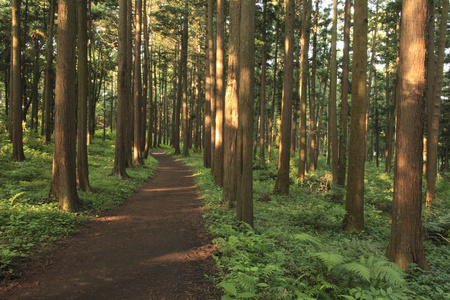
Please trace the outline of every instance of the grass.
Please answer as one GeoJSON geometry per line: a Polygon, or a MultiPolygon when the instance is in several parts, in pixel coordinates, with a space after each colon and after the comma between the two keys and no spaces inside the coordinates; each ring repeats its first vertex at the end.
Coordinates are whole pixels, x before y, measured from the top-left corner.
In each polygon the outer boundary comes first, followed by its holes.
{"type": "MultiPolygon", "coordinates": [[[[204,199],[204,218],[219,250],[214,256],[221,274],[215,280],[224,293],[223,299],[440,299],[450,299],[450,265],[449,228],[450,186],[442,179],[437,182],[438,201],[432,210],[424,212],[425,249],[431,272],[424,272],[413,266],[409,272],[404,272],[384,257],[390,234],[390,219],[392,208],[393,178],[370,163],[366,165],[365,194],[365,213],[366,231],[361,234],[348,234],[341,231],[344,212],[343,190],[331,189],[331,173],[322,158],[319,163],[320,170],[309,173],[305,182],[297,182],[294,170],[291,175],[291,186],[289,195],[281,195],[273,193],[277,170],[275,164],[254,167],[253,175],[255,227],[251,228],[236,221],[235,212],[222,206],[222,188],[214,184],[209,170],[204,168],[201,153],[193,153],[190,158],[182,158],[183,162],[192,167],[204,199]],[[262,194],[266,194],[271,198],[261,197],[264,201],[259,201],[262,194]]],[[[297,162],[293,161],[291,166],[296,166],[297,162]]]]}
{"type": "Polygon", "coordinates": [[[132,178],[124,180],[112,176],[108,176],[111,172],[114,161],[114,136],[108,135],[104,142],[100,134],[95,136],[92,144],[88,146],[88,154],[90,178],[90,182],[95,191],[94,193],[87,193],[79,190],[78,193],[83,203],[80,211],[76,213],[68,213],[60,210],[57,206],[57,200],[48,196],[52,165],[52,157],[53,145],[44,143],[39,136],[26,132],[24,140],[25,162],[12,162],[12,147],[5,135],[0,135],[0,271],[3,276],[11,274],[18,265],[27,261],[30,256],[44,250],[49,243],[65,237],[77,230],[86,222],[102,212],[112,209],[121,203],[141,186],[149,178],[153,175],[157,168],[157,161],[150,156],[146,161],[144,166],[126,170],[132,178]]]}

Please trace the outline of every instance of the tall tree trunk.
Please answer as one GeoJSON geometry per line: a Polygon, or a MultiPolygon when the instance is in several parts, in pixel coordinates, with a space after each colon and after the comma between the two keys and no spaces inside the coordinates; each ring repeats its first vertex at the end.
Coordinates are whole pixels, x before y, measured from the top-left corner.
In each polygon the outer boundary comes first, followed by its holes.
{"type": "Polygon", "coordinates": [[[217,30],[216,39],[216,101],[215,124],[215,147],[214,154],[215,152],[214,167],[214,182],[219,185],[223,184],[224,161],[223,152],[223,140],[224,96],[224,70],[223,66],[224,62],[224,40],[225,18],[225,4],[224,0],[217,0],[217,22],[216,26],[217,30]]]}
{"type": "Polygon", "coordinates": [[[126,149],[128,145],[127,134],[128,126],[127,122],[128,104],[129,97],[127,84],[128,80],[127,75],[128,50],[127,41],[127,11],[128,9],[127,0],[119,0],[119,24],[118,29],[119,33],[118,46],[118,74],[117,81],[118,93],[116,134],[115,147],[115,152],[114,165],[112,175],[122,178],[128,178],[128,174],[126,172],[126,168],[127,154],[126,149]]]}
{"type": "MultiPolygon", "coordinates": [[[[436,63],[436,73],[428,71],[428,81],[431,77],[435,76],[433,91],[428,90],[427,98],[428,102],[427,121],[428,136],[427,148],[428,146],[427,155],[427,195],[426,202],[428,207],[431,207],[432,203],[435,198],[435,190],[437,170],[437,153],[439,133],[439,128],[440,110],[442,90],[443,74],[443,70],[447,32],[447,22],[449,6],[449,0],[443,0],[443,5],[441,17],[438,51],[436,63]]],[[[434,51],[429,50],[428,55],[434,59],[434,51]]],[[[428,41],[429,45],[433,43],[434,39],[428,41]]]]}
{"type": "Polygon", "coordinates": [[[254,74],[255,46],[254,42],[255,28],[255,2],[252,0],[241,0],[241,15],[240,28],[242,29],[240,33],[239,76],[239,115],[237,157],[237,180],[238,184],[237,191],[237,219],[250,225],[253,226],[253,178],[252,173],[253,169],[252,152],[253,123],[254,89],[254,74]]]}
{"type": "MultiPolygon", "coordinates": [[[[272,93],[270,118],[269,127],[268,150],[268,156],[267,161],[270,162],[271,160],[272,148],[272,144],[274,140],[273,135],[274,137],[274,117],[276,114],[276,82],[277,78],[276,74],[277,72],[278,58],[278,47],[279,23],[277,20],[275,30],[275,53],[273,70],[273,74],[272,93]]],[[[275,126],[276,128],[276,123],[275,126]]]]}
{"type": "Polygon", "coordinates": [[[386,78],[386,130],[386,134],[385,169],[386,174],[390,168],[391,163],[392,145],[392,135],[391,133],[392,129],[390,125],[390,119],[393,112],[391,105],[390,84],[390,75],[389,73],[390,69],[389,52],[389,48],[388,44],[390,39],[386,36],[386,68],[385,66],[386,72],[385,76],[386,78]]]}
{"type": "Polygon", "coordinates": [[[153,113],[154,109],[153,100],[153,83],[152,74],[153,74],[152,65],[153,65],[152,52],[150,48],[149,60],[148,69],[149,67],[148,83],[149,95],[148,116],[148,121],[147,136],[146,147],[145,151],[148,156],[148,153],[152,147],[153,124],[153,113]]]}
{"type": "Polygon", "coordinates": [[[299,155],[298,176],[302,182],[305,178],[305,173],[307,165],[307,136],[306,132],[307,116],[306,110],[307,106],[307,84],[309,73],[309,64],[308,57],[309,47],[310,31],[311,27],[310,25],[312,0],[303,0],[303,20],[302,24],[301,47],[301,58],[300,63],[301,63],[300,86],[300,132],[299,155]]]}
{"type": "Polygon", "coordinates": [[[376,0],[376,9],[375,16],[373,33],[372,42],[371,57],[369,65],[369,70],[368,87],[366,91],[366,121],[365,130],[366,156],[366,160],[370,160],[373,152],[371,148],[372,147],[368,147],[369,123],[370,113],[370,100],[371,96],[372,82],[374,67],[376,52],[376,45],[377,37],[376,39],[378,28],[378,16],[379,0],[376,0]]]}
{"type": "Polygon", "coordinates": [[[240,25],[240,10],[241,0],[230,0],[230,27],[229,40],[228,63],[228,75],[225,100],[224,113],[224,167],[223,190],[223,203],[228,205],[231,209],[236,204],[237,182],[237,167],[236,163],[237,157],[238,112],[238,93],[239,55],[240,25]]]}
{"type": "Polygon", "coordinates": [[[331,54],[331,71],[330,80],[331,84],[330,89],[330,112],[329,121],[330,125],[329,136],[329,144],[331,141],[331,160],[332,164],[333,184],[337,184],[338,172],[338,141],[337,118],[336,100],[337,86],[337,59],[336,54],[337,32],[337,0],[333,0],[333,22],[332,31],[331,54]]]}
{"type": "Polygon", "coordinates": [[[183,157],[189,157],[190,131],[189,120],[188,93],[187,63],[188,49],[188,0],[185,0],[185,12],[183,25],[182,42],[181,58],[182,68],[182,80],[183,88],[182,86],[183,100],[183,157]]]}
{"type": "Polygon", "coordinates": [[[32,97],[31,104],[32,108],[31,117],[31,125],[30,129],[36,133],[38,132],[38,108],[39,104],[38,97],[38,92],[40,76],[41,74],[39,66],[40,47],[39,42],[39,34],[35,31],[34,38],[34,50],[33,73],[32,97]]]}
{"type": "Polygon", "coordinates": [[[348,98],[349,90],[348,86],[349,74],[349,58],[350,40],[351,6],[351,0],[346,0],[345,4],[344,39],[343,59],[342,68],[343,69],[342,76],[341,106],[340,123],[341,137],[339,143],[339,152],[338,173],[337,184],[343,187],[345,184],[345,179],[347,159],[348,116],[348,98]]]}
{"type": "Polygon", "coordinates": [[[60,208],[66,211],[76,211],[80,201],[77,194],[76,183],[76,105],[75,96],[76,92],[74,79],[76,75],[75,72],[76,12],[76,0],[59,0],[58,5],[58,29],[56,69],[55,112],[54,148],[52,174],[50,186],[50,194],[55,196],[58,200],[58,204],[60,208]]]}
{"type": "Polygon", "coordinates": [[[134,73],[133,77],[134,81],[134,124],[133,128],[134,132],[133,145],[133,165],[138,166],[145,164],[142,157],[141,135],[142,99],[141,53],[141,38],[142,32],[141,28],[142,22],[142,0],[135,0],[135,44],[134,67],[134,73]]]}
{"type": "Polygon", "coordinates": [[[181,57],[180,57],[178,62],[177,83],[177,100],[175,110],[175,129],[174,144],[175,154],[181,154],[180,145],[180,136],[181,118],[180,120],[181,114],[182,92],[182,64],[181,57]]]}
{"type": "Polygon", "coordinates": [[[135,76],[135,74],[132,74],[133,64],[133,45],[132,24],[133,20],[132,7],[132,0],[127,0],[127,52],[127,64],[126,62],[127,72],[126,83],[128,99],[127,100],[127,111],[126,118],[127,116],[126,125],[127,123],[126,139],[127,145],[125,149],[126,153],[126,159],[127,167],[132,167],[133,154],[132,150],[133,144],[133,117],[134,113],[133,106],[133,102],[134,100],[132,91],[133,89],[133,84],[132,75],[135,76]]]}
{"type": "Polygon", "coordinates": [[[148,19],[147,0],[143,0],[143,20],[144,42],[144,51],[143,74],[143,90],[142,99],[144,110],[144,112],[142,116],[142,120],[141,124],[142,128],[141,139],[142,137],[141,145],[143,153],[143,159],[147,159],[149,150],[147,140],[145,135],[146,131],[146,124],[147,110],[151,110],[150,109],[147,102],[148,96],[148,85],[149,81],[148,77],[149,71],[149,42],[148,23],[148,19]]]}
{"type": "Polygon", "coordinates": [[[374,99],[375,119],[374,129],[375,143],[375,150],[376,156],[375,158],[376,162],[376,166],[378,169],[380,161],[379,144],[379,119],[378,100],[377,80],[377,76],[375,73],[374,80],[374,86],[375,92],[374,99]]]}
{"type": "Polygon", "coordinates": [[[319,10],[319,1],[317,0],[315,2],[314,18],[313,33],[313,47],[312,51],[313,55],[312,60],[311,83],[312,91],[310,95],[310,142],[309,149],[310,147],[309,158],[309,169],[313,172],[316,168],[316,163],[315,154],[317,145],[316,142],[316,120],[315,116],[316,108],[316,73],[317,39],[318,16],[319,10]]]}
{"type": "Polygon", "coordinates": [[[367,22],[368,10],[367,0],[355,0],[354,14],[353,59],[353,74],[352,72],[353,84],[352,103],[350,129],[349,156],[349,161],[346,198],[345,208],[346,212],[344,219],[344,231],[349,232],[356,231],[361,233],[364,229],[364,180],[365,158],[365,149],[364,145],[365,133],[366,76],[367,66],[367,36],[368,26],[367,22]]]}
{"type": "Polygon", "coordinates": [[[48,144],[51,140],[51,112],[52,86],[51,80],[53,55],[53,32],[55,13],[55,0],[50,0],[50,6],[49,21],[46,45],[47,43],[46,58],[46,64],[44,74],[44,110],[43,115],[45,116],[43,125],[44,141],[48,144]]]}
{"type": "Polygon", "coordinates": [[[206,30],[205,61],[205,112],[204,125],[205,129],[204,146],[204,168],[211,168],[211,75],[210,70],[211,58],[212,54],[210,54],[211,49],[213,46],[212,36],[213,36],[212,28],[213,8],[213,0],[208,0],[207,3],[206,26],[206,30]]]}
{"type": "Polygon", "coordinates": [[[425,35],[427,8],[427,0],[404,0],[402,10],[399,72],[400,76],[399,84],[400,86],[397,121],[396,151],[394,183],[393,210],[390,241],[385,255],[404,270],[408,269],[411,263],[416,263],[418,267],[428,270],[429,269],[425,256],[422,239],[421,213],[422,209],[422,154],[423,146],[422,142],[423,126],[423,97],[425,86],[425,35]]]}
{"type": "Polygon", "coordinates": [[[285,48],[283,90],[282,96],[281,121],[281,131],[279,157],[277,183],[276,181],[275,190],[280,193],[287,194],[289,191],[289,172],[290,154],[291,132],[292,105],[293,79],[293,64],[294,32],[295,10],[295,0],[286,0],[285,36],[285,48]]]}
{"type": "Polygon", "coordinates": [[[12,0],[12,56],[11,67],[12,72],[11,92],[10,91],[11,99],[12,112],[9,117],[12,118],[12,129],[13,157],[13,161],[23,161],[25,158],[23,147],[22,111],[21,82],[21,57],[20,34],[20,0],[12,0]]]}
{"type": "Polygon", "coordinates": [[[77,75],[78,87],[78,107],[77,130],[77,182],[79,188],[85,191],[91,191],[89,180],[87,144],[87,114],[88,78],[87,46],[88,37],[87,36],[87,4],[86,0],[77,0],[77,13],[78,35],[78,71],[77,75]]]}
{"type": "Polygon", "coordinates": [[[265,89],[266,81],[266,30],[267,0],[263,0],[263,16],[262,39],[262,46],[261,53],[262,51],[261,64],[261,73],[260,96],[260,127],[259,150],[259,164],[265,164],[265,130],[266,124],[265,126],[266,116],[266,105],[265,101],[266,87],[265,89]]]}

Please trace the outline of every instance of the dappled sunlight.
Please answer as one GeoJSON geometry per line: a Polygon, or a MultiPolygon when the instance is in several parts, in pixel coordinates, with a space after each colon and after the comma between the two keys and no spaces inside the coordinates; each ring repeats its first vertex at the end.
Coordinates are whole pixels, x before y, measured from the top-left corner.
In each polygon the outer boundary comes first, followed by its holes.
{"type": "Polygon", "coordinates": [[[176,252],[168,253],[170,254],[163,255],[143,261],[142,264],[149,265],[156,263],[185,263],[187,259],[189,261],[194,261],[203,260],[211,257],[213,253],[217,251],[217,247],[210,245],[205,245],[205,246],[193,248],[176,252]]]}
{"type": "Polygon", "coordinates": [[[100,217],[96,219],[96,222],[109,222],[122,221],[127,220],[131,217],[129,216],[111,216],[109,217],[100,217]]]}
{"type": "Polygon", "coordinates": [[[191,186],[189,187],[176,187],[158,188],[154,188],[142,189],[142,191],[149,192],[160,192],[177,191],[191,191],[197,188],[195,187],[197,186],[191,186]]]}

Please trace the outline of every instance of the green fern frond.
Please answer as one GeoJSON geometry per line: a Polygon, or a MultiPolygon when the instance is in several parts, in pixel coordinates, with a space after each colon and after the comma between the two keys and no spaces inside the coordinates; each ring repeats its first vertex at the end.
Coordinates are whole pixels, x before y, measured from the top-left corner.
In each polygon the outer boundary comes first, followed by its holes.
{"type": "Polygon", "coordinates": [[[356,262],[352,262],[345,264],[342,266],[344,270],[352,274],[356,275],[362,279],[368,282],[370,282],[371,278],[371,274],[370,269],[363,265],[363,264],[356,262]]]}
{"type": "Polygon", "coordinates": [[[319,248],[321,244],[320,243],[317,238],[312,237],[312,236],[305,233],[300,233],[302,234],[295,234],[293,237],[294,239],[299,241],[308,242],[319,248]]]}
{"type": "Polygon", "coordinates": [[[329,272],[334,266],[341,264],[344,262],[344,257],[341,255],[335,253],[325,252],[318,252],[311,255],[315,257],[316,257],[327,267],[329,272]]]}

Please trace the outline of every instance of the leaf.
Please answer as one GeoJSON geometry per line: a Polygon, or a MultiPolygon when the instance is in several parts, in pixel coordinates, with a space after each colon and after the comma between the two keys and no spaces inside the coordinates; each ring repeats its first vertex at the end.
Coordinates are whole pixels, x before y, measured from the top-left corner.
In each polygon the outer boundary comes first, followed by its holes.
{"type": "Polygon", "coordinates": [[[334,266],[335,266],[344,262],[344,257],[341,255],[335,253],[325,252],[316,252],[318,253],[314,253],[313,256],[317,257],[321,262],[327,266],[329,272],[334,266]]]}
{"type": "Polygon", "coordinates": [[[227,293],[233,296],[237,296],[237,292],[236,288],[233,284],[226,282],[221,282],[220,285],[224,288],[227,293]]]}
{"type": "Polygon", "coordinates": [[[238,298],[246,298],[244,299],[256,297],[257,295],[253,293],[249,292],[243,292],[244,293],[240,293],[238,296],[238,298]]]}
{"type": "Polygon", "coordinates": [[[369,282],[371,277],[370,274],[370,270],[365,266],[359,263],[355,262],[351,262],[344,265],[343,266],[344,269],[352,273],[357,275],[361,278],[369,282]]]}

